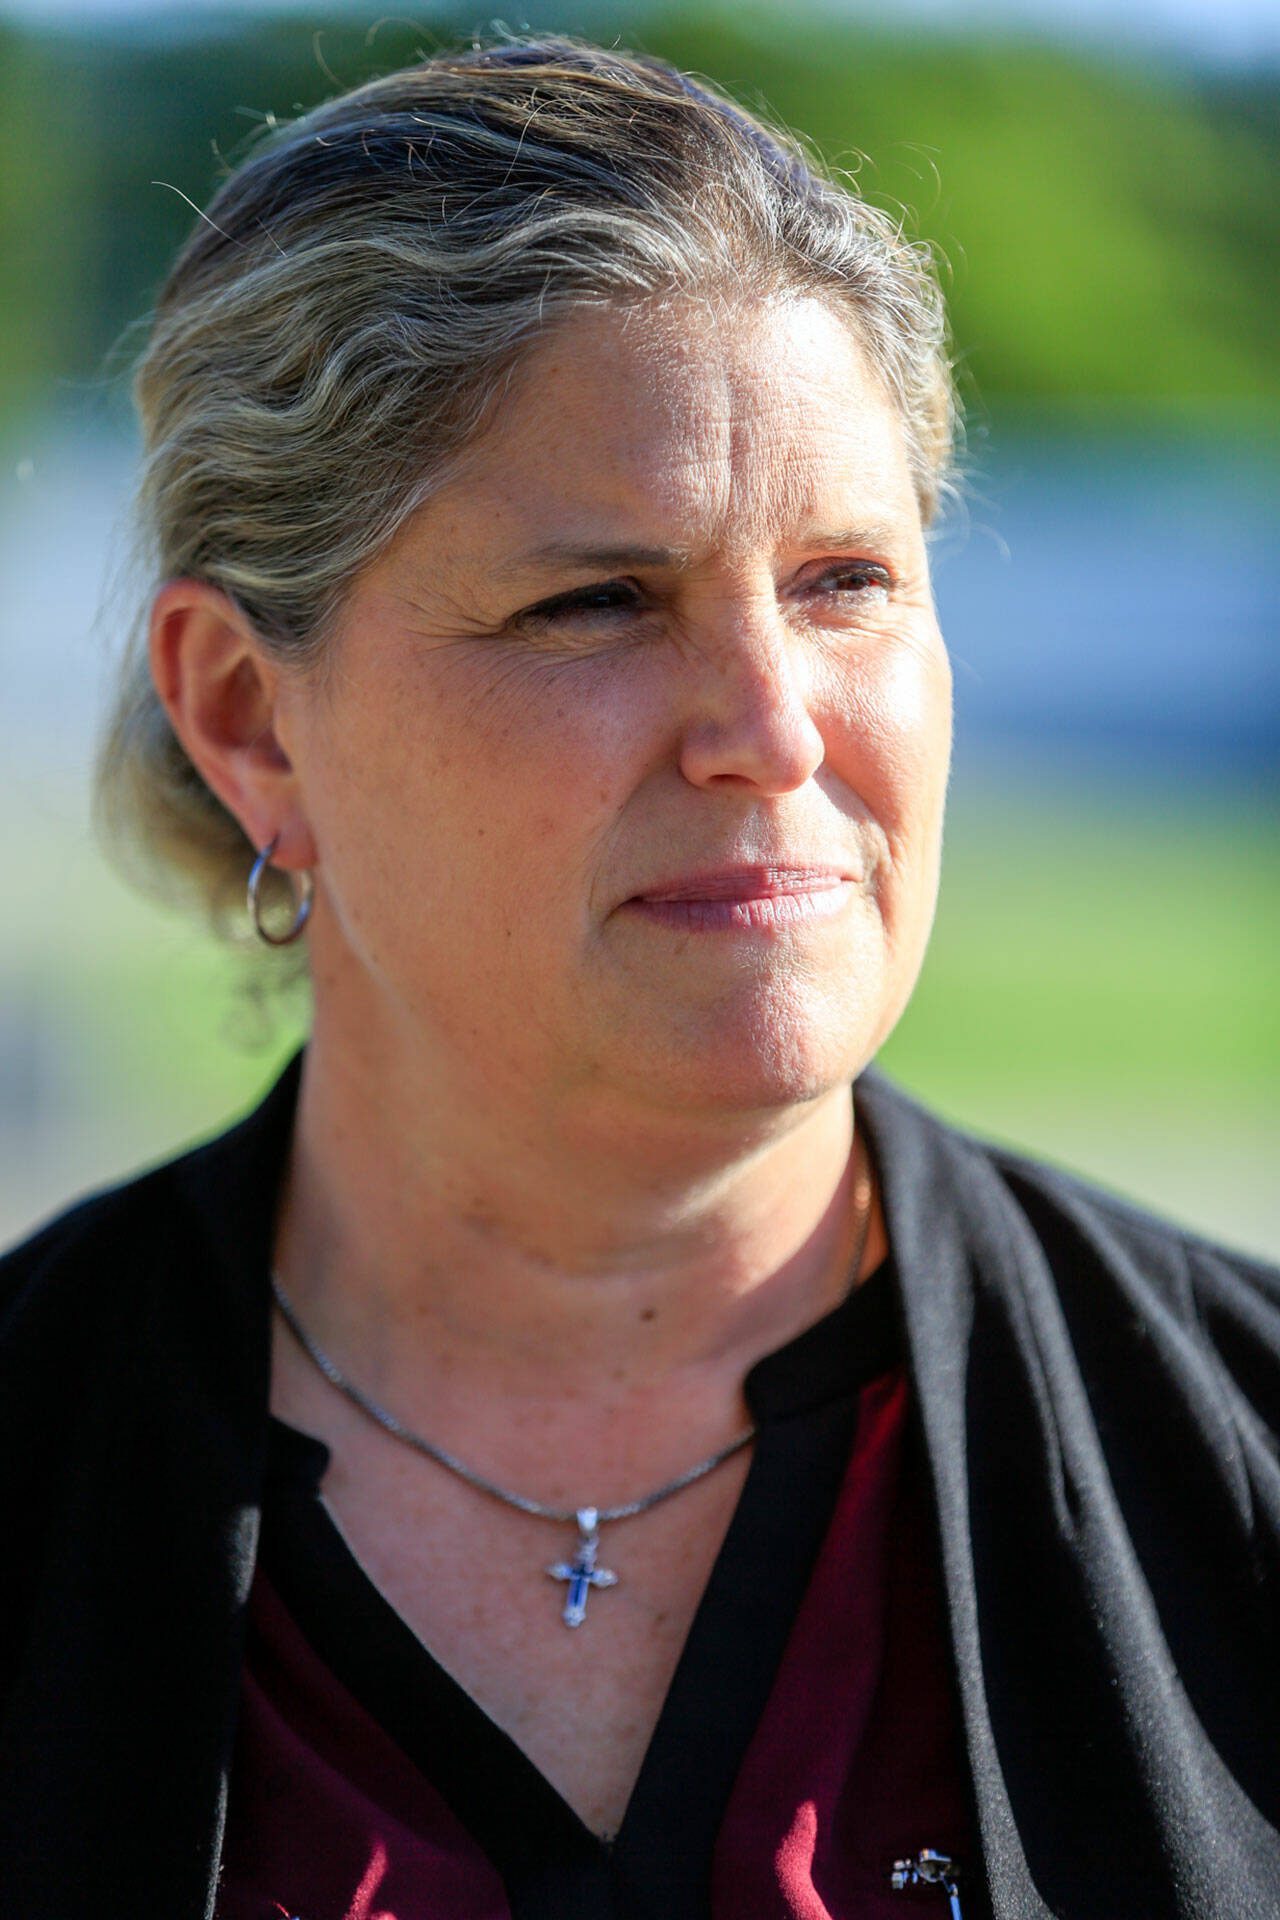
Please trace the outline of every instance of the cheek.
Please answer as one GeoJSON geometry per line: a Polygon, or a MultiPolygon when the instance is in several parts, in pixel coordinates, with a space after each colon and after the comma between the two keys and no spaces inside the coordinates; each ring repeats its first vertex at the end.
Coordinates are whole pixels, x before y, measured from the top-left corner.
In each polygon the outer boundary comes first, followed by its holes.
{"type": "Polygon", "coordinates": [[[436,659],[375,704],[352,704],[321,746],[324,820],[348,867],[362,840],[379,843],[388,872],[411,875],[434,901],[473,920],[480,914],[524,922],[535,894],[544,904],[548,892],[579,890],[625,805],[649,721],[631,674],[578,663],[480,662],[459,655],[436,659]]]}
{"type": "Polygon", "coordinates": [[[899,744],[905,795],[922,815],[922,825],[929,826],[945,795],[950,763],[952,720],[952,679],[947,655],[940,639],[934,647],[902,650],[896,658],[886,691],[886,707],[899,744]]]}
{"type": "Polygon", "coordinates": [[[939,831],[949,769],[951,738],[951,675],[945,648],[936,634],[895,640],[864,661],[856,678],[846,687],[843,714],[848,776],[894,844],[929,837],[939,831]]]}
{"type": "Polygon", "coordinates": [[[649,731],[632,677],[594,662],[509,673],[472,702],[464,726],[464,748],[451,772],[451,805],[463,814],[488,821],[488,842],[514,851],[529,871],[551,876],[561,885],[576,881],[626,805],[649,731]]]}

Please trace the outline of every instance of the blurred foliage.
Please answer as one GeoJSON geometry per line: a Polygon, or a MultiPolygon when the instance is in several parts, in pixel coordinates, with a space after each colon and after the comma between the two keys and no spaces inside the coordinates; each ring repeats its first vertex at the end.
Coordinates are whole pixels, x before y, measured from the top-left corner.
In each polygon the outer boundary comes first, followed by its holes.
{"type": "MultiPolygon", "coordinates": [[[[834,164],[854,168],[869,198],[910,208],[913,223],[947,261],[955,334],[967,384],[983,404],[1083,410],[1107,404],[1153,419],[1229,413],[1233,428],[1273,419],[1279,398],[1273,341],[1280,266],[1280,202],[1274,192],[1276,76],[1218,78],[1011,37],[901,34],[825,16],[711,7],[612,9],[605,20],[568,6],[533,22],[633,44],[703,72],[807,135],[834,164]]],[[[193,216],[183,195],[200,204],[269,116],[288,117],[328,94],[458,37],[441,13],[427,27],[317,8],[313,14],[217,16],[151,29],[0,29],[0,420],[49,403],[61,381],[101,381],[105,354],[144,309],[193,216]]]]}

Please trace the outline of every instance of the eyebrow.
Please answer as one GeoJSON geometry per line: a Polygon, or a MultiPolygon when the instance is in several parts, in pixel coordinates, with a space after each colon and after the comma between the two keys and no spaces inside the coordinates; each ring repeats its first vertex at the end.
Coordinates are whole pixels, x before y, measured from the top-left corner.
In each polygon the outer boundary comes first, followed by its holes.
{"type": "Polygon", "coordinates": [[[901,530],[888,523],[871,521],[835,529],[803,529],[793,544],[814,548],[836,549],[890,547],[896,545],[901,536],[901,530]]]}
{"type": "Polygon", "coordinates": [[[557,541],[527,550],[494,570],[495,577],[504,580],[532,572],[570,569],[612,571],[629,568],[674,568],[688,565],[691,557],[687,549],[622,545],[580,545],[567,541],[557,541]]]}
{"type": "MultiPolygon", "coordinates": [[[[691,549],[618,545],[582,545],[569,541],[554,541],[525,551],[494,570],[495,577],[503,582],[533,572],[573,569],[608,572],[637,568],[688,568],[693,558],[691,549]]],[[[798,546],[836,550],[869,547],[886,547],[895,543],[895,531],[886,524],[868,523],[852,528],[806,530],[792,543],[798,546]]]]}

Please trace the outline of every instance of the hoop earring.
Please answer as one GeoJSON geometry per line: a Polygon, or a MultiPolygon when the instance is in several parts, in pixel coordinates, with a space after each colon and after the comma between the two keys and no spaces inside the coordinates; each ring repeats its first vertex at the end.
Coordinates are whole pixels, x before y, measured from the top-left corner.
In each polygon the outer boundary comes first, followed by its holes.
{"type": "Polygon", "coordinates": [[[293,921],[283,933],[273,933],[263,923],[261,893],[262,881],[281,838],[278,832],[266,846],[259,850],[249,874],[246,897],[247,909],[257,936],[270,947],[284,947],[295,941],[301,934],[309,918],[312,904],[313,882],[310,870],[303,870],[298,877],[300,892],[293,921]]]}

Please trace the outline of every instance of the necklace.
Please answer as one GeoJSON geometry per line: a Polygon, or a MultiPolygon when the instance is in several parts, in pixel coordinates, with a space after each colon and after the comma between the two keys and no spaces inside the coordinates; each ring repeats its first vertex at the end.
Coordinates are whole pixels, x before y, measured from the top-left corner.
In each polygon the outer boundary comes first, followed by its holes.
{"type": "MultiPolygon", "coordinates": [[[[592,1505],[569,1508],[550,1505],[502,1487],[474,1470],[452,1453],[415,1432],[352,1381],[306,1331],[274,1270],[269,1277],[274,1300],[296,1341],[321,1374],[380,1427],[482,1493],[517,1511],[562,1524],[575,1523],[578,1535],[573,1557],[553,1563],[545,1570],[550,1577],[567,1585],[561,1618],[568,1628],[582,1625],[590,1592],[618,1585],[617,1572],[597,1565],[600,1526],[644,1513],[709,1475],[750,1443],[757,1435],[754,1425],[699,1463],[638,1499],[602,1508],[592,1505]]],[[[864,1196],[859,1182],[860,1226],[851,1268],[856,1283],[870,1222],[869,1192],[864,1196]]]]}

